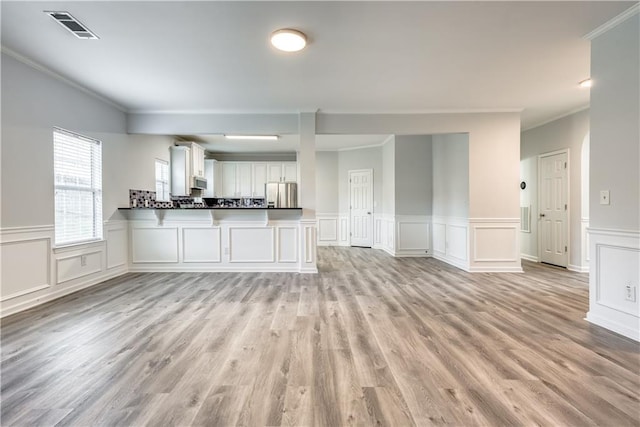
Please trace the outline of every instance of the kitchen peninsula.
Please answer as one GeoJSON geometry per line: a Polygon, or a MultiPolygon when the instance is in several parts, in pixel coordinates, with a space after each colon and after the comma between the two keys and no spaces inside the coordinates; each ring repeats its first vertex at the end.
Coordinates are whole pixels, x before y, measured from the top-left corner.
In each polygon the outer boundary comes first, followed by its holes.
{"type": "Polygon", "coordinates": [[[315,260],[315,219],[305,220],[302,216],[303,208],[225,207],[200,207],[196,208],[124,208],[118,209],[129,222],[129,243],[130,271],[146,272],[157,271],[251,271],[258,272],[283,271],[309,273],[317,272],[315,260]]]}

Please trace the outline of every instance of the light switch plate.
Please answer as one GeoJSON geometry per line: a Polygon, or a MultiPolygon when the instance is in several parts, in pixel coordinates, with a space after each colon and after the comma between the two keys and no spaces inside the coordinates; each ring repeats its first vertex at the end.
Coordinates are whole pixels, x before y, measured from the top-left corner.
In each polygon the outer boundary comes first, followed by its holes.
{"type": "Polygon", "coordinates": [[[610,205],[610,194],[609,190],[601,190],[600,193],[600,204],[603,205],[610,205]]]}

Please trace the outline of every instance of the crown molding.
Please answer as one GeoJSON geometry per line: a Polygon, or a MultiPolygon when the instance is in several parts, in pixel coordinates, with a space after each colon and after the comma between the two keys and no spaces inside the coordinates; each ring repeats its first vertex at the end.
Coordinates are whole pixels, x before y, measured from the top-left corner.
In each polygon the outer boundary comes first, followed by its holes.
{"type": "Polygon", "coordinates": [[[525,128],[521,129],[521,132],[523,132],[531,130],[561,119],[577,113],[586,110],[590,108],[590,104],[587,104],[577,108],[561,114],[552,118],[525,128]]]}
{"type": "Polygon", "coordinates": [[[583,38],[588,40],[592,40],[614,28],[631,17],[639,13],[640,11],[640,3],[636,3],[628,9],[587,34],[583,38]]]}
{"type": "Polygon", "coordinates": [[[125,107],[95,92],[90,89],[75,82],[33,60],[2,45],[0,48],[1,52],[9,56],[23,64],[54,78],[86,94],[111,106],[124,113],[129,112],[125,107]]]}

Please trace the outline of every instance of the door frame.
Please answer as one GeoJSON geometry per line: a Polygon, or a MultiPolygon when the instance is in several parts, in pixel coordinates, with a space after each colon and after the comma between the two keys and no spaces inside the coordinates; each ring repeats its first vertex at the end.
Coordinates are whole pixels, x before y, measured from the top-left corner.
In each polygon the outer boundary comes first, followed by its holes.
{"type": "Polygon", "coordinates": [[[541,166],[542,158],[562,154],[566,154],[567,161],[566,174],[567,179],[566,179],[567,209],[567,219],[565,229],[567,252],[567,264],[564,268],[568,270],[571,263],[571,225],[570,180],[570,149],[568,148],[558,150],[539,154],[537,160],[537,237],[537,254],[538,262],[541,263],[541,255],[542,251],[541,238],[540,215],[542,180],[541,166]]]}
{"type": "Polygon", "coordinates": [[[375,241],[373,234],[374,230],[374,217],[375,213],[374,208],[374,168],[369,168],[365,169],[356,169],[347,171],[348,184],[349,206],[349,246],[352,246],[352,232],[351,234],[352,227],[351,204],[351,173],[370,172],[371,178],[370,182],[371,194],[371,218],[370,225],[371,247],[372,249],[375,241]]]}

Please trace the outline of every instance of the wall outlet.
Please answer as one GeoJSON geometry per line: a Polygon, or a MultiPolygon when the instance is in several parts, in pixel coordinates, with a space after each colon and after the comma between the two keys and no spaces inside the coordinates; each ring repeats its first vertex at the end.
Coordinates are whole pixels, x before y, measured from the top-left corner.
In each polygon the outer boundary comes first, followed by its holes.
{"type": "Polygon", "coordinates": [[[600,192],[600,196],[599,201],[601,205],[610,205],[610,194],[609,190],[601,190],[600,192]]]}
{"type": "Polygon", "coordinates": [[[627,284],[625,288],[625,300],[633,302],[636,302],[636,286],[630,285],[632,284],[627,284]]]}

